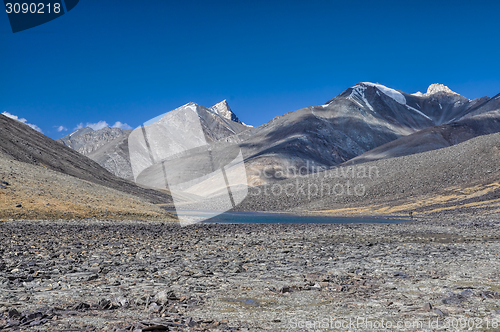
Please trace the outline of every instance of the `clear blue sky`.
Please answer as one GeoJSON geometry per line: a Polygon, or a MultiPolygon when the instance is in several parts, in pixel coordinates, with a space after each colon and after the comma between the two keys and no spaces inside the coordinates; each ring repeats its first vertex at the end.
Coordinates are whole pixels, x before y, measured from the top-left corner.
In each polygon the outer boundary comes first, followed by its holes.
{"type": "Polygon", "coordinates": [[[255,126],[265,123],[275,116],[307,106],[321,104],[360,81],[376,82],[407,92],[425,91],[430,83],[442,83],[470,99],[485,95],[492,96],[500,92],[500,25],[500,1],[442,1],[437,3],[433,1],[238,1],[82,0],[72,11],[53,21],[34,28],[12,34],[6,13],[0,15],[0,113],[9,112],[39,126],[48,137],[58,138],[72,131],[79,123],[122,122],[134,127],[154,117],[191,101],[208,107],[225,98],[242,121],[255,126]],[[59,126],[66,127],[68,131],[57,132],[59,126]]]}

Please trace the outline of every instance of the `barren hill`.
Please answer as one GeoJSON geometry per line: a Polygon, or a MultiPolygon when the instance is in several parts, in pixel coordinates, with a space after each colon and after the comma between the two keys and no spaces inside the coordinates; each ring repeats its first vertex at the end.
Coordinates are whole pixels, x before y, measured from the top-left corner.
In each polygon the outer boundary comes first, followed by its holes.
{"type": "Polygon", "coordinates": [[[0,189],[0,219],[82,219],[86,218],[107,219],[122,219],[173,220],[174,216],[166,211],[142,198],[113,189],[40,166],[14,160],[3,154],[0,154],[0,179],[3,183],[0,189]]]}
{"type": "Polygon", "coordinates": [[[168,193],[140,187],[131,182],[114,176],[93,161],[77,152],[47,137],[24,124],[0,115],[0,178],[10,185],[2,184],[0,204],[1,215],[6,218],[13,213],[18,216],[43,218],[48,217],[93,216],[110,211],[109,217],[140,214],[171,219],[171,216],[159,210],[153,203],[168,203],[172,201],[168,193]],[[32,212],[24,209],[27,204],[32,212]],[[19,203],[22,207],[14,208],[19,203]]]}
{"type": "Polygon", "coordinates": [[[171,201],[170,196],[165,193],[139,187],[132,183],[123,179],[116,177],[92,160],[58,142],[53,140],[21,123],[0,114],[0,152],[14,160],[45,167],[49,169],[81,179],[144,198],[156,203],[165,203],[171,201]]]}

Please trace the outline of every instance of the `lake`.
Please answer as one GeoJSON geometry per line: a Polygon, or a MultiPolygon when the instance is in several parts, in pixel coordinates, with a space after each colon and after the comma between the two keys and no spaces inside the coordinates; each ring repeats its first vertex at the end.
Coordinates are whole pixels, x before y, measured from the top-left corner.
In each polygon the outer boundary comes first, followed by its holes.
{"type": "Polygon", "coordinates": [[[395,219],[390,219],[382,217],[341,217],[319,216],[302,216],[289,214],[271,213],[239,212],[226,212],[207,220],[203,223],[222,223],[263,224],[281,223],[292,224],[306,223],[321,224],[340,224],[363,223],[396,223],[407,222],[411,220],[395,219]]]}

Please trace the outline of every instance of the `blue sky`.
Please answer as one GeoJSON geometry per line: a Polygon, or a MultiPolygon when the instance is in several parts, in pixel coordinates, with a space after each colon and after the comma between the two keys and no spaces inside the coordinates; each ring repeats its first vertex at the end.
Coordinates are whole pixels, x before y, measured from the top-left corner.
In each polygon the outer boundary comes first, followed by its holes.
{"type": "Polygon", "coordinates": [[[111,0],[94,1],[82,0],[73,10],[59,18],[37,27],[13,34],[6,14],[0,14],[0,113],[7,112],[38,126],[49,137],[58,138],[70,132],[80,124],[104,122],[113,125],[118,121],[134,127],[154,117],[192,101],[207,107],[227,98],[234,112],[246,123],[256,126],[264,123],[276,116],[311,105],[322,104],[359,81],[377,82],[407,92],[425,91],[430,83],[443,83],[455,91],[471,99],[485,95],[492,96],[500,92],[500,51],[498,17],[500,13],[500,1],[459,2],[403,1],[213,1],[111,0]],[[58,131],[61,126],[69,130],[58,131]]]}

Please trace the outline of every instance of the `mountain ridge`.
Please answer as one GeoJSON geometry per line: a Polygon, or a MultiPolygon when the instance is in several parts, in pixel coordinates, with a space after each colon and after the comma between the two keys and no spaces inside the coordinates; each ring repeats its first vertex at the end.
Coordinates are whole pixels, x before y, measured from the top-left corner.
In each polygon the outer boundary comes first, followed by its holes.
{"type": "MultiPolygon", "coordinates": [[[[425,144],[432,136],[423,137],[426,132],[437,126],[443,126],[443,135],[458,136],[460,125],[450,125],[467,117],[477,117],[467,123],[473,127],[461,126],[462,130],[467,127],[467,139],[480,135],[497,132],[498,121],[491,122],[485,130],[481,129],[479,122],[487,125],[483,118],[480,122],[477,115],[496,109],[500,106],[500,99],[484,97],[471,100],[456,93],[443,84],[436,83],[429,85],[426,94],[411,94],[376,83],[366,82],[359,82],[322,105],[311,106],[275,117],[270,121],[257,127],[245,127],[229,106],[226,99],[207,109],[191,102],[173,111],[178,111],[184,108],[194,107],[199,114],[202,123],[214,123],[210,125],[204,125],[207,141],[214,145],[214,152],[233,154],[236,142],[242,152],[247,170],[249,185],[258,185],[283,179],[279,175],[268,176],[263,173],[274,174],[280,169],[286,168],[307,169],[307,173],[320,169],[327,169],[354,160],[359,156],[386,145],[390,147],[402,143],[400,150],[407,146],[409,151],[422,151],[447,146],[463,140],[452,139],[439,145],[425,144]],[[414,138],[413,146],[418,144],[418,139],[423,139],[421,148],[417,149],[405,143],[414,138]],[[211,126],[222,128],[220,134],[216,134],[217,130],[206,129],[211,126]],[[241,126],[239,130],[235,130],[234,126],[241,126]]],[[[110,145],[90,156],[102,165],[111,163],[110,158],[106,159],[106,149],[110,149],[109,156],[118,154],[110,145]]],[[[199,156],[194,153],[185,157],[193,163],[200,162],[199,156]]],[[[122,171],[131,179],[130,172],[111,168],[108,164],[107,169],[118,175],[122,171]]],[[[113,165],[126,163],[127,152],[122,152],[120,162],[113,161],[113,165]]],[[[126,151],[124,139],[115,141],[122,145],[121,151],[126,151]]],[[[492,113],[488,116],[496,118],[496,114],[492,113]]]]}
{"type": "MultiPolygon", "coordinates": [[[[127,180],[134,180],[131,164],[127,140],[132,131],[119,128],[104,127],[98,130],[94,130],[90,127],[86,127],[75,131],[58,140],[58,141],[90,158],[106,169],[111,173],[127,180]]],[[[243,123],[231,109],[228,104],[226,99],[209,108],[190,102],[170,112],[177,112],[194,111],[199,114],[205,137],[208,142],[212,142],[229,137],[253,127],[243,123]]],[[[168,112],[153,119],[156,121],[165,116],[168,112]]]]}
{"type": "Polygon", "coordinates": [[[99,165],[95,162],[76,151],[58,142],[53,140],[24,124],[0,114],[0,153],[9,158],[23,163],[45,167],[45,168],[126,193],[157,203],[168,203],[171,199],[168,194],[140,187],[133,183],[113,175],[99,165]]]}

